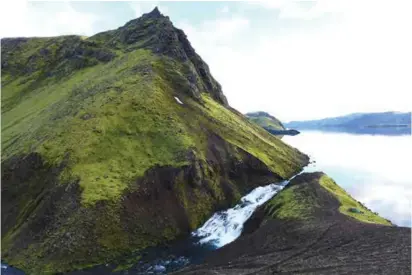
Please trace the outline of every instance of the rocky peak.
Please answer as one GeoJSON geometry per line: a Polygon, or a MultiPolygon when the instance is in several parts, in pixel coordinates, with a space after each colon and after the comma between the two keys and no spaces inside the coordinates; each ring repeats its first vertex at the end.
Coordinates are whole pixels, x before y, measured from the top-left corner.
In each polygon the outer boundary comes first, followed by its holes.
{"type": "Polygon", "coordinates": [[[196,52],[187,38],[186,34],[181,30],[175,27],[168,17],[163,15],[157,7],[150,12],[143,15],[139,18],[132,20],[112,33],[113,38],[109,42],[121,46],[127,51],[132,51],[141,48],[149,49],[155,54],[167,56],[176,60],[184,64],[187,72],[186,78],[191,91],[190,94],[199,99],[200,93],[205,92],[209,93],[215,100],[227,106],[228,102],[222,91],[220,84],[215,80],[211,74],[208,66],[196,52]]]}
{"type": "Polygon", "coordinates": [[[152,11],[148,13],[143,15],[143,17],[154,19],[164,17],[159,10],[157,6],[152,10],[152,11]]]}

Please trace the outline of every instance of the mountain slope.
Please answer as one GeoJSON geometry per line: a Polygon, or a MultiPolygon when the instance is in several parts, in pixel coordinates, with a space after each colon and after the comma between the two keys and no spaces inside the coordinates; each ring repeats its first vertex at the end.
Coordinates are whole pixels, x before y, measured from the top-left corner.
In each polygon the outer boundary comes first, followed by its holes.
{"type": "Polygon", "coordinates": [[[392,226],[390,222],[373,213],[352,198],[331,179],[321,172],[314,173],[304,173],[296,177],[279,193],[254,213],[245,225],[241,237],[233,242],[210,254],[201,265],[193,265],[173,274],[282,274],[411,274],[411,228],[392,226]],[[350,212],[350,208],[355,208],[361,212],[350,212]]]}
{"type": "Polygon", "coordinates": [[[309,128],[337,127],[352,128],[390,127],[404,127],[411,128],[411,113],[385,112],[383,113],[359,113],[342,116],[338,117],[328,118],[318,120],[298,121],[294,121],[286,123],[287,127],[302,129],[309,128]]]}
{"type": "Polygon", "coordinates": [[[258,185],[281,181],[298,172],[309,161],[306,156],[275,138],[229,106],[218,82],[212,77],[206,64],[195,52],[183,32],[175,28],[169,19],[155,10],[117,29],[97,34],[91,37],[67,36],[44,38],[2,38],[2,259],[32,274],[46,274],[76,269],[107,262],[132,252],[186,235],[207,219],[215,210],[232,205],[240,196],[258,185]]]}
{"type": "Polygon", "coordinates": [[[250,120],[265,128],[265,129],[274,130],[286,130],[282,123],[277,119],[269,114],[265,112],[253,112],[251,113],[247,113],[246,115],[249,119],[250,120]]]}

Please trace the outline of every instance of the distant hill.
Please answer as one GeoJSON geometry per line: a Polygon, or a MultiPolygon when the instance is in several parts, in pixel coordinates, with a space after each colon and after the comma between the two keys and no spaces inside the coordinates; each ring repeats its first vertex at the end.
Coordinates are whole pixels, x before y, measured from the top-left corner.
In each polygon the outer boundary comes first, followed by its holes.
{"type": "Polygon", "coordinates": [[[359,113],[351,114],[343,116],[328,118],[321,119],[317,120],[297,121],[292,121],[285,124],[287,128],[306,129],[338,128],[354,129],[393,128],[398,128],[411,129],[411,112],[402,113],[400,112],[383,112],[381,113],[359,113]]]}
{"type": "Polygon", "coordinates": [[[266,129],[273,130],[286,130],[286,129],[280,121],[276,118],[265,112],[259,111],[261,112],[255,112],[247,113],[246,115],[249,119],[250,120],[256,123],[262,127],[266,129]]]}
{"type": "Polygon", "coordinates": [[[265,112],[259,111],[261,112],[257,112],[247,113],[246,115],[250,121],[251,121],[259,125],[267,131],[272,134],[276,136],[281,138],[285,135],[289,135],[293,136],[299,134],[300,132],[296,130],[292,129],[286,129],[282,123],[276,118],[265,112]]]}
{"type": "Polygon", "coordinates": [[[251,121],[257,124],[263,128],[270,133],[280,138],[284,136],[285,135],[289,135],[293,136],[299,134],[300,132],[296,130],[292,129],[286,129],[280,121],[276,118],[265,112],[259,111],[261,112],[257,112],[247,113],[246,115],[250,121],[251,121]]]}

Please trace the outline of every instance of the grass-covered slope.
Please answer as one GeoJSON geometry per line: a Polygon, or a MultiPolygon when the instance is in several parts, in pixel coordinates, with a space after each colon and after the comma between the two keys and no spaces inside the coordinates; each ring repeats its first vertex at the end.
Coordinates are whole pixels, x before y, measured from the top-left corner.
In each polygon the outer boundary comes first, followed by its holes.
{"type": "MultiPolygon", "coordinates": [[[[329,196],[331,195],[338,200],[339,204],[338,212],[362,222],[386,225],[392,225],[391,222],[379,216],[378,214],[371,211],[362,204],[351,197],[346,191],[336,184],[334,180],[323,173],[321,176],[314,179],[303,184],[293,184],[281,192],[266,204],[267,215],[272,218],[288,220],[308,220],[312,219],[316,212],[321,212],[325,206],[320,203],[321,194],[311,191],[314,188],[310,185],[317,185],[327,191],[329,196]]],[[[337,209],[331,209],[334,211],[337,209]]]]}
{"type": "Polygon", "coordinates": [[[220,86],[211,75],[207,66],[195,52],[182,31],[174,28],[171,21],[156,10],[115,30],[101,33],[91,37],[68,36],[48,38],[2,38],[2,259],[32,274],[49,274],[104,263],[113,259],[187,234],[201,224],[217,209],[231,205],[243,194],[255,186],[288,178],[299,171],[308,161],[306,156],[277,139],[228,106],[220,86]]]}
{"type": "Polygon", "coordinates": [[[254,112],[252,113],[247,113],[246,115],[250,120],[267,129],[272,130],[285,130],[285,128],[281,122],[276,118],[265,112],[254,112]]]}

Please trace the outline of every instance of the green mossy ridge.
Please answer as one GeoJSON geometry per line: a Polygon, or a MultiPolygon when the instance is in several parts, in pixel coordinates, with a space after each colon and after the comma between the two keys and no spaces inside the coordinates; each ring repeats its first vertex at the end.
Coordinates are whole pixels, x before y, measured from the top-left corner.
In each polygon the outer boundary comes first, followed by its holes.
{"type": "MultiPolygon", "coordinates": [[[[187,66],[166,58],[159,58],[144,50],[138,50],[121,57],[115,61],[84,69],[74,74],[67,81],[57,82],[51,81],[50,85],[32,92],[19,104],[3,115],[3,158],[24,151],[28,152],[33,148],[40,153],[52,164],[59,164],[68,153],[70,158],[69,170],[65,171],[63,181],[78,177],[83,188],[82,203],[91,205],[100,200],[119,198],[131,180],[142,176],[146,170],[156,165],[180,167],[187,164],[184,155],[190,148],[197,148],[198,157],[202,159],[207,146],[205,133],[199,130],[201,124],[206,124],[225,139],[260,159],[282,177],[290,176],[300,164],[296,161],[297,151],[280,142],[239,115],[217,103],[206,94],[201,94],[205,106],[189,97],[186,83],[180,72],[187,66]],[[179,106],[172,95],[174,90],[181,90],[187,106],[179,106]],[[132,70],[141,70],[142,68],[154,72],[150,75],[132,74],[132,70]],[[282,167],[279,163],[284,163],[291,167],[282,167]],[[91,119],[82,119],[88,115],[91,119]]],[[[3,89],[4,96],[14,92],[15,86],[8,84],[3,89]]]]}
{"type": "Polygon", "coordinates": [[[272,199],[265,205],[265,209],[268,217],[277,218],[285,220],[294,220],[296,219],[301,220],[310,219],[310,215],[314,207],[320,207],[317,203],[317,199],[312,191],[306,192],[310,188],[306,185],[295,185],[284,189],[281,191],[272,199]]]}
{"type": "MultiPolygon", "coordinates": [[[[6,151],[18,152],[22,150],[21,146],[14,150],[8,150],[7,144],[16,138],[16,130],[34,129],[34,133],[25,136],[31,146],[26,145],[24,149],[37,145],[29,139],[46,139],[36,150],[54,164],[61,162],[66,153],[70,154],[70,172],[68,176],[78,177],[84,190],[82,195],[84,204],[92,204],[99,200],[118,198],[131,180],[142,176],[146,170],[155,165],[169,165],[177,167],[187,164],[186,160],[178,156],[196,143],[187,133],[185,123],[177,116],[175,99],[158,87],[167,86],[159,76],[153,81],[145,81],[144,77],[125,71],[136,63],[148,66],[163,62],[143,49],[129,54],[120,62],[99,66],[76,73],[69,81],[49,87],[32,97],[28,98],[14,109],[3,116],[3,120],[12,122],[4,124],[3,137],[6,151]],[[54,106],[67,114],[58,123],[53,123],[53,113],[48,110],[54,106]],[[95,94],[85,98],[84,92],[99,89],[95,94]],[[39,127],[42,133],[49,134],[45,137],[35,129],[39,127]],[[89,120],[81,119],[86,115],[93,116],[89,120]],[[28,105],[33,112],[27,116],[28,105]],[[44,123],[50,123],[44,128],[44,123]],[[79,91],[79,95],[72,94],[79,91]]],[[[3,92],[6,96],[9,90],[7,85],[3,92]]]]}
{"type": "MultiPolygon", "coordinates": [[[[314,213],[315,209],[321,209],[323,206],[319,204],[316,194],[309,185],[308,183],[300,183],[302,184],[293,185],[284,189],[279,193],[264,206],[268,217],[289,220],[305,220],[314,218],[310,215],[314,213]]],[[[318,181],[319,184],[339,200],[340,204],[339,211],[343,214],[351,217],[363,222],[380,224],[385,225],[392,225],[392,223],[376,214],[371,211],[359,202],[355,200],[343,189],[336,184],[331,178],[326,175],[322,175],[318,181]],[[351,208],[357,208],[364,213],[353,213],[348,210],[351,208]]]]}
{"type": "Polygon", "coordinates": [[[330,192],[339,200],[340,204],[339,211],[344,214],[351,217],[356,219],[362,222],[371,223],[381,224],[386,225],[392,225],[392,223],[376,214],[371,211],[362,204],[351,197],[346,191],[336,184],[334,180],[324,174],[319,181],[320,185],[330,192]],[[354,213],[348,210],[351,208],[356,208],[364,213],[354,213]]]}
{"type": "Polygon", "coordinates": [[[202,94],[202,98],[205,103],[205,107],[201,109],[208,115],[210,128],[212,128],[227,141],[251,154],[263,162],[274,172],[285,179],[289,178],[299,171],[293,168],[299,166],[301,159],[301,153],[297,150],[289,146],[257,125],[249,121],[245,116],[228,109],[214,101],[206,94],[202,94]]]}
{"type": "MultiPolygon", "coordinates": [[[[8,56],[8,68],[2,72],[2,161],[36,152],[46,161],[45,166],[61,171],[56,180],[45,182],[41,173],[30,184],[30,188],[47,190],[66,189],[72,184],[80,187],[72,197],[57,208],[51,230],[42,231],[41,241],[30,241],[26,249],[13,247],[31,223],[35,220],[39,203],[47,199],[25,188],[16,192],[25,196],[19,197],[16,227],[4,234],[2,250],[8,253],[7,261],[34,274],[47,274],[83,268],[107,262],[125,254],[163,243],[183,234],[173,217],[160,215],[155,224],[148,222],[131,226],[121,218],[124,198],[139,190],[139,183],[147,172],[154,168],[171,167],[179,171],[172,188],[185,213],[190,228],[195,229],[209,217],[217,206],[234,204],[249,187],[228,179],[229,169],[255,156],[281,177],[287,178],[299,171],[306,161],[305,156],[277,139],[236,111],[217,102],[202,89],[205,85],[199,76],[197,65],[190,60],[180,61],[142,49],[145,39],[129,45],[122,45],[120,40],[110,40],[118,31],[110,31],[86,39],[75,36],[27,39],[12,57],[8,56]],[[80,63],[61,56],[60,45],[65,49],[81,50],[80,63]],[[224,165],[210,164],[211,149],[218,151],[224,165]],[[93,55],[100,52],[116,55],[110,60],[99,60],[93,55]],[[182,172],[194,168],[193,182],[182,172]],[[69,231],[73,240],[68,248],[64,238],[69,231]],[[48,49],[49,56],[43,59],[39,57],[41,49],[48,49]],[[21,70],[26,61],[33,55],[26,71],[21,70]],[[227,198],[224,191],[223,185],[230,190],[227,198]],[[74,200],[76,204],[74,209],[67,210],[74,200]],[[214,139],[223,141],[214,147],[214,139]],[[175,96],[182,101],[183,105],[176,103],[175,96]],[[29,220],[24,213],[32,213],[29,220]]],[[[55,195],[58,202],[61,196],[55,195]]]]}

